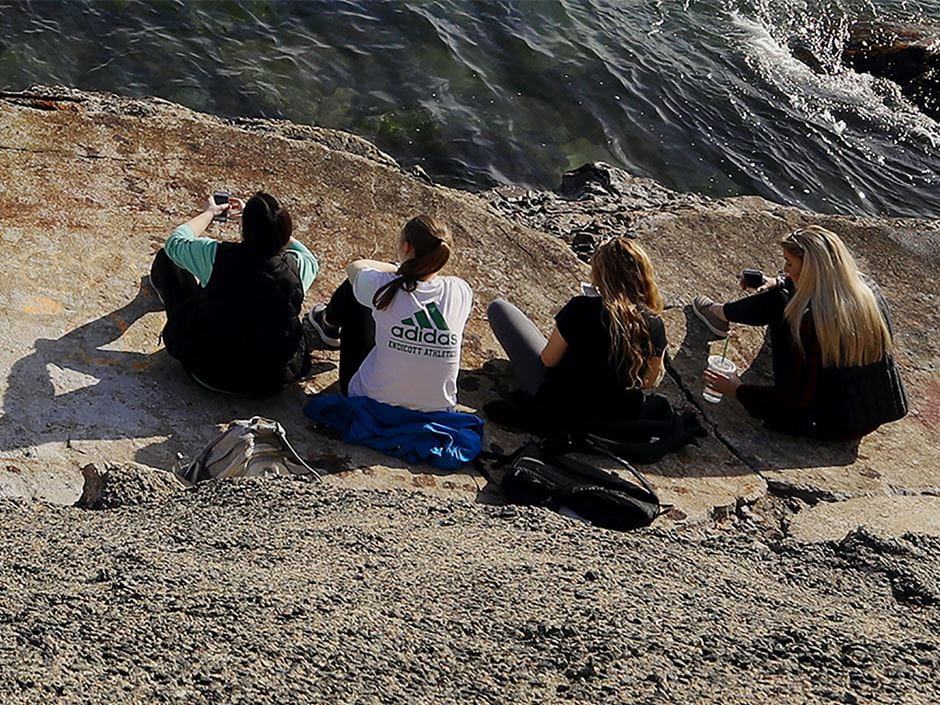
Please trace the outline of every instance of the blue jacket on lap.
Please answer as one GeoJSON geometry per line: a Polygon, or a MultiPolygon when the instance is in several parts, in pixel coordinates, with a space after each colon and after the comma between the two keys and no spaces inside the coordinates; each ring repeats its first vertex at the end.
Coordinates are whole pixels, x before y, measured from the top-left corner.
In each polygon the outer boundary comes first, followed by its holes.
{"type": "Polygon", "coordinates": [[[473,460],[481,451],[484,421],[473,414],[446,411],[432,412],[416,411],[379,402],[367,397],[347,397],[339,395],[319,395],[312,398],[304,408],[305,415],[338,431],[345,442],[366,446],[412,463],[426,462],[439,470],[454,471],[473,460]]]}

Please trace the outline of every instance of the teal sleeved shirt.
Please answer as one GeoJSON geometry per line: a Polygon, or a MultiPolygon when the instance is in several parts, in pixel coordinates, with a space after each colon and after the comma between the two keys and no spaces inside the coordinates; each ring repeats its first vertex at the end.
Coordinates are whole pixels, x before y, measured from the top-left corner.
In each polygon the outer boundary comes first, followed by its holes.
{"type": "MultiPolygon", "coordinates": [[[[210,281],[219,241],[205,237],[196,237],[190,227],[184,224],[178,227],[167,240],[164,246],[166,253],[174,263],[193,274],[203,288],[210,281]]],[[[319,269],[318,260],[307,247],[295,239],[291,239],[285,251],[296,255],[301,282],[304,290],[309,289],[316,277],[319,269]]]]}

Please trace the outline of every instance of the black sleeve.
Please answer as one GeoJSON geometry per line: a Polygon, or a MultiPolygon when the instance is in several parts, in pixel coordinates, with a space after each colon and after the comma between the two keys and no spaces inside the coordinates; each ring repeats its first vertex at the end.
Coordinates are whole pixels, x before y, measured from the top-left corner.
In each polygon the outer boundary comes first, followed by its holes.
{"type": "Polygon", "coordinates": [[[647,323],[650,334],[652,349],[652,356],[657,357],[662,356],[667,346],[667,341],[664,323],[662,319],[658,315],[652,314],[647,317],[647,323]]]}
{"type": "Polygon", "coordinates": [[[791,295],[787,286],[773,288],[724,304],[724,310],[725,316],[729,322],[755,326],[765,326],[780,320],[791,295]]]}
{"type": "Polygon", "coordinates": [[[582,300],[586,297],[575,297],[568,301],[568,303],[556,314],[555,319],[556,326],[563,339],[569,344],[575,340],[583,339],[583,328],[586,320],[584,303],[582,300]]]}

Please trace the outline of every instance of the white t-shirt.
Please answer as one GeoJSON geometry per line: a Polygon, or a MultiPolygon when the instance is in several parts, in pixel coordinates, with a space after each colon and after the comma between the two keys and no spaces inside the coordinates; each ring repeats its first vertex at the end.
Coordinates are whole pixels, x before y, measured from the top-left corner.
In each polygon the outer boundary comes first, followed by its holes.
{"type": "Polygon", "coordinates": [[[363,305],[372,308],[375,325],[375,345],[351,380],[348,391],[350,396],[366,396],[381,402],[421,411],[454,410],[457,402],[457,382],[463,331],[471,310],[472,290],[464,280],[453,276],[438,276],[418,284],[414,292],[399,289],[390,305],[382,311],[373,306],[373,297],[379,288],[396,278],[397,274],[364,268],[355,276],[353,287],[356,299],[363,305]]]}

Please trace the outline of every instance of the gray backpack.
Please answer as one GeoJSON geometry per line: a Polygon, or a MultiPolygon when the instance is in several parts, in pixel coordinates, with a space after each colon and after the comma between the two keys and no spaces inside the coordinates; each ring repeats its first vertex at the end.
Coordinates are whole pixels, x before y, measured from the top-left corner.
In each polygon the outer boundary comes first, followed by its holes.
{"type": "Polygon", "coordinates": [[[248,420],[235,420],[222,432],[187,466],[178,468],[176,473],[191,485],[205,480],[239,477],[253,477],[277,475],[308,475],[320,480],[319,474],[302,459],[287,440],[283,427],[276,421],[256,416],[248,420]]]}

